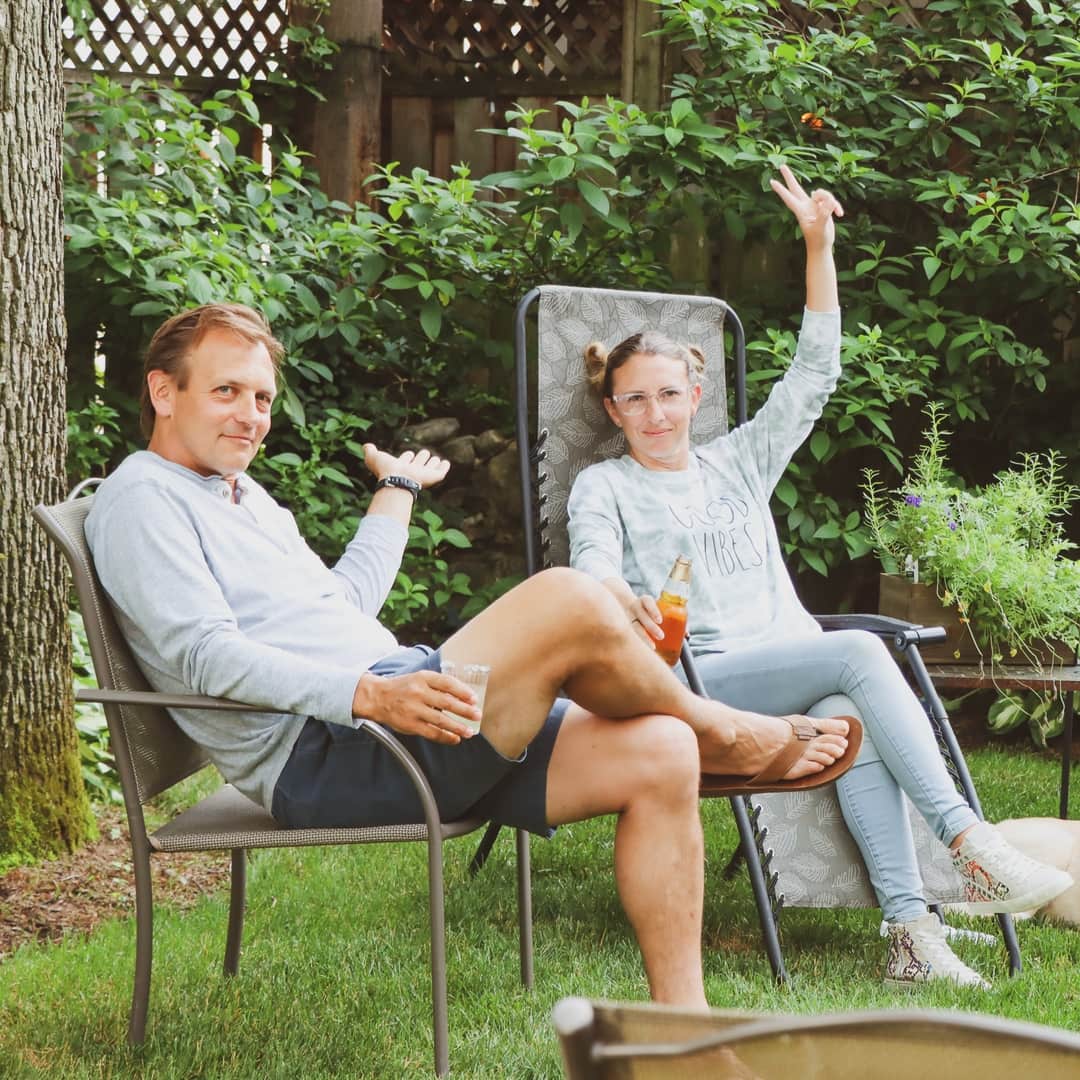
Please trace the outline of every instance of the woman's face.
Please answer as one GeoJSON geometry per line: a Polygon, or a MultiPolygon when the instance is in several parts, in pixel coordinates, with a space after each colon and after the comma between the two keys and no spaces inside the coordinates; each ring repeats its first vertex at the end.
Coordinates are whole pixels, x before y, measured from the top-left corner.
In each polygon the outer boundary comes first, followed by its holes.
{"type": "Polygon", "coordinates": [[[690,421],[698,409],[701,393],[700,385],[691,386],[687,366],[682,360],[661,355],[650,355],[637,353],[616,370],[612,377],[612,396],[604,399],[604,406],[613,422],[623,430],[632,457],[646,468],[673,470],[686,468],[688,464],[690,421]]]}

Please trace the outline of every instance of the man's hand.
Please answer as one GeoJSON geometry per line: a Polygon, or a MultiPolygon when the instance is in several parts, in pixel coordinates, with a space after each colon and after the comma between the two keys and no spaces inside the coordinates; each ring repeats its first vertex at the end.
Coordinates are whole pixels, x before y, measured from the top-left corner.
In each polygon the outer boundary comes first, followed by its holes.
{"type": "Polygon", "coordinates": [[[416,451],[406,450],[396,457],[389,452],[380,450],[372,443],[364,444],[365,466],[380,480],[389,475],[403,476],[413,479],[423,487],[430,487],[442,481],[447,474],[450,467],[449,461],[434,455],[426,449],[416,451]]]}
{"type": "Polygon", "coordinates": [[[452,676],[428,670],[423,670],[404,675],[381,677],[368,672],[361,676],[354,693],[352,712],[354,717],[369,719],[402,734],[416,735],[437,742],[454,745],[475,734],[467,725],[445,714],[444,708],[477,724],[481,717],[475,696],[468,686],[452,676]]]}

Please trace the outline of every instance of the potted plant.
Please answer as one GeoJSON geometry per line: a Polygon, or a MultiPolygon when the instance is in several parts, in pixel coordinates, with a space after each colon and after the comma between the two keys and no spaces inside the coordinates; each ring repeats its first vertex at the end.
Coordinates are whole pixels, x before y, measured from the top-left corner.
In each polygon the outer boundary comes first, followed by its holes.
{"type": "Polygon", "coordinates": [[[1080,635],[1080,565],[1066,554],[1077,546],[1066,540],[1062,522],[1077,495],[1077,489],[1063,480],[1060,454],[1026,454],[983,487],[967,488],[947,467],[943,406],[931,403],[923,443],[899,489],[884,491],[874,470],[866,470],[863,486],[867,524],[883,567],[881,612],[924,624],[942,624],[951,633],[943,651],[922,650],[927,659],[990,661],[991,665],[1013,662],[1038,666],[1073,662],[1080,635]]]}

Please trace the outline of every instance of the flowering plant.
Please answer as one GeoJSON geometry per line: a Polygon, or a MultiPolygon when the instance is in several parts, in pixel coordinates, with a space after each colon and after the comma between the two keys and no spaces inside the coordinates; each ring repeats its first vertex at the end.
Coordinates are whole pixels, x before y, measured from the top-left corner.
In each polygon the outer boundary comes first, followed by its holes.
{"type": "Polygon", "coordinates": [[[1077,489],[1063,480],[1060,454],[1026,454],[984,487],[969,489],[947,469],[943,406],[928,406],[929,425],[920,448],[899,490],[883,491],[874,470],[865,470],[863,486],[867,521],[875,549],[887,573],[913,568],[921,580],[933,586],[946,608],[954,605],[982,655],[996,662],[1014,658],[1039,663],[1032,646],[1041,641],[1059,641],[1074,651],[1080,641],[1080,564],[1065,554],[1076,546],[1065,537],[1062,520],[1077,497],[1077,489]]]}

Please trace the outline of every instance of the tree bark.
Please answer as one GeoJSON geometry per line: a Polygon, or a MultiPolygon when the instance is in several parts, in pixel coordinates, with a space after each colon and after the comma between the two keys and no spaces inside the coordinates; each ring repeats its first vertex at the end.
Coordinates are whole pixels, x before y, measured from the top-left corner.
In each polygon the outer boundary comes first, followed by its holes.
{"type": "Polygon", "coordinates": [[[93,827],[81,774],[73,714],[70,641],[67,620],[69,586],[60,556],[29,514],[38,501],[56,501],[63,493],[66,424],[64,350],[63,267],[61,4],[53,0],[0,0],[0,613],[0,862],[70,850],[86,840],[93,827]]]}

